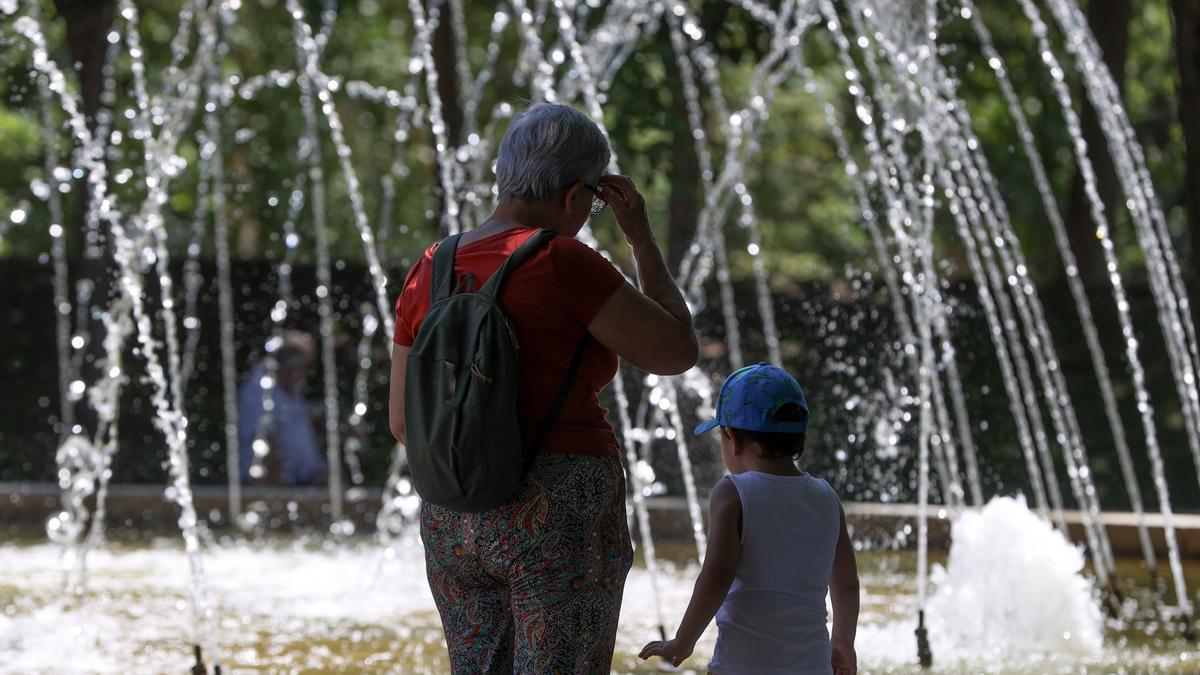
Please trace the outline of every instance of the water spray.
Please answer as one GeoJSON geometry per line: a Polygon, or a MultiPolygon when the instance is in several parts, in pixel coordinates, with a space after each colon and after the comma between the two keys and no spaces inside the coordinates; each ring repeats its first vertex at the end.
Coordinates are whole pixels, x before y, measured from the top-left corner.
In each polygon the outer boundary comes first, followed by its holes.
{"type": "Polygon", "coordinates": [[[286,7],[292,21],[296,50],[301,108],[305,123],[299,155],[307,164],[311,193],[311,207],[317,263],[317,288],[318,310],[325,427],[326,454],[329,472],[329,495],[332,521],[339,524],[342,518],[341,459],[341,440],[338,426],[340,418],[338,396],[332,292],[332,276],[326,213],[326,185],[322,162],[320,126],[315,99],[329,96],[318,76],[315,63],[317,46],[305,21],[303,9],[294,1],[286,7]]]}
{"type": "Polygon", "coordinates": [[[360,486],[365,482],[361,466],[361,456],[367,436],[365,421],[368,410],[369,382],[372,367],[371,346],[380,323],[370,302],[363,302],[359,308],[362,315],[362,334],[357,348],[358,368],[354,383],[354,402],[348,422],[351,431],[346,439],[344,449],[345,458],[350,471],[351,484],[356,487],[360,486]]]}
{"type": "MultiPolygon", "coordinates": [[[[1027,158],[1062,260],[1069,288],[1079,314],[1084,336],[1096,375],[1131,505],[1137,521],[1139,541],[1152,586],[1158,586],[1157,560],[1145,520],[1141,491],[1137,481],[1129,446],[1120,416],[1112,379],[1100,342],[1088,297],[1078,273],[1078,265],[1035,138],[1000,54],[995,47],[990,33],[972,0],[960,0],[964,13],[980,38],[983,54],[994,74],[1011,116],[1016,125],[1021,144],[1027,158]]],[[[1069,92],[1058,87],[1057,94],[1066,94],[1069,102],[1069,92]]],[[[1122,309],[1121,299],[1117,298],[1118,310],[1122,309]]]]}

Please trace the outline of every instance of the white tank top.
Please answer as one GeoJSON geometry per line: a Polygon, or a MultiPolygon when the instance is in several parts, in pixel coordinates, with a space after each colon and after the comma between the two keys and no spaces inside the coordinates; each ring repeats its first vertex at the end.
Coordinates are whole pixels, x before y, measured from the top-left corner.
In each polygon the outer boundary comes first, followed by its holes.
{"type": "Polygon", "coordinates": [[[829,675],[832,671],[830,641],[826,625],[826,598],[835,549],[840,533],[839,498],[826,481],[809,475],[783,476],[753,471],[729,476],[738,492],[742,509],[741,558],[734,582],[716,616],[718,636],[710,669],[712,673],[829,675]]]}

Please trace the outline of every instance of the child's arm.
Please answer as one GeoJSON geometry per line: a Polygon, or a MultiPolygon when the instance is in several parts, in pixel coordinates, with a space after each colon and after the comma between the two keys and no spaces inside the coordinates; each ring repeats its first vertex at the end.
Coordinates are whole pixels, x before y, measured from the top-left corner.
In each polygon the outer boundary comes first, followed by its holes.
{"type": "Polygon", "coordinates": [[[639,655],[643,660],[655,655],[669,659],[674,666],[680,665],[692,652],[696,642],[710,622],[723,602],[736,574],[740,560],[741,550],[739,531],[742,510],[739,495],[731,480],[724,478],[715,485],[710,497],[709,534],[706,556],[687,609],[673,640],[651,642],[644,647],[639,655]]]}
{"type": "Polygon", "coordinates": [[[831,638],[832,654],[832,664],[835,675],[853,675],[856,671],[856,658],[854,644],[860,601],[860,588],[854,549],[847,531],[844,511],[839,503],[840,525],[840,532],[835,551],[830,582],[830,593],[833,611],[833,626],[831,638]]]}

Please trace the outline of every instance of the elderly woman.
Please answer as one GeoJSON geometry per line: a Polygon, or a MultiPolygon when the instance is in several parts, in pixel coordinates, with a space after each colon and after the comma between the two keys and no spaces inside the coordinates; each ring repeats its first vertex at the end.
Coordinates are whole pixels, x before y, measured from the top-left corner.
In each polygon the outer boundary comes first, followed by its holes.
{"type": "MultiPolygon", "coordinates": [[[[575,378],[516,495],[507,503],[483,513],[462,513],[425,502],[420,513],[428,580],[440,611],[454,673],[609,672],[624,583],[633,558],[626,522],[626,492],[617,439],[597,395],[617,374],[618,356],[651,374],[678,374],[695,364],[698,350],[691,315],[662,258],[649,225],[642,197],[628,177],[601,175],[611,158],[607,140],[594,122],[571,107],[539,103],[515,117],[502,140],[496,165],[499,203],[489,218],[459,240],[454,263],[455,279],[482,285],[510,254],[542,227],[560,233],[508,277],[498,297],[513,326],[519,347],[517,411],[522,438],[532,437],[542,423],[582,340],[586,340],[575,378]],[[635,288],[595,250],[573,238],[590,217],[609,205],[637,260],[642,292],[635,288]]],[[[393,434],[403,443],[406,439],[404,388],[407,357],[430,304],[433,246],[410,270],[398,303],[389,413],[393,434]]]]}

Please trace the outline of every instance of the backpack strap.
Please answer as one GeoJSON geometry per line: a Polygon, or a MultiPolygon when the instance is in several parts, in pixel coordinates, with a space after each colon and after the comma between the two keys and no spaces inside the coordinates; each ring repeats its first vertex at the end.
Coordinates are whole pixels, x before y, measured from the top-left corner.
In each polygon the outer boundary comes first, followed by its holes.
{"type": "Polygon", "coordinates": [[[432,259],[431,286],[431,299],[430,306],[449,297],[453,292],[455,285],[454,263],[457,246],[462,233],[446,237],[435,249],[432,259]]]}
{"type": "Polygon", "coordinates": [[[545,418],[539,428],[533,442],[526,451],[524,469],[527,471],[547,437],[565,401],[582,361],[585,350],[591,336],[586,330],[575,351],[563,381],[557,391],[545,418]]]}
{"type": "Polygon", "coordinates": [[[557,232],[547,229],[541,229],[529,238],[509,256],[491,276],[480,290],[478,294],[498,298],[506,276],[524,263],[536,253],[548,242],[556,236],[557,232]]]}

